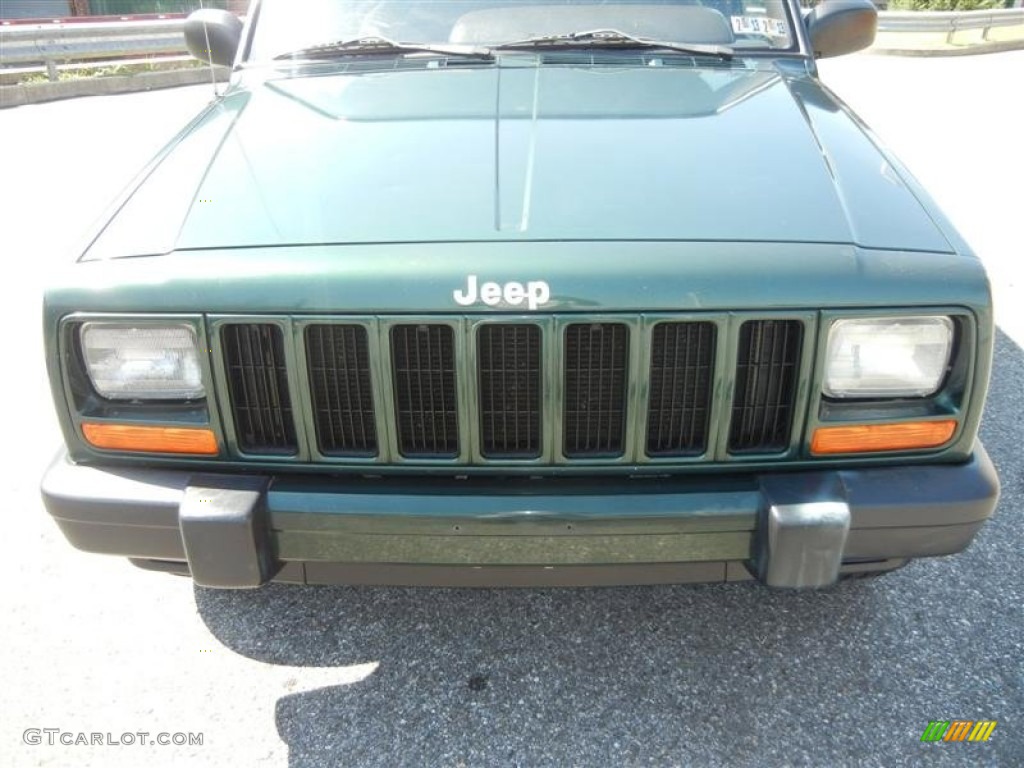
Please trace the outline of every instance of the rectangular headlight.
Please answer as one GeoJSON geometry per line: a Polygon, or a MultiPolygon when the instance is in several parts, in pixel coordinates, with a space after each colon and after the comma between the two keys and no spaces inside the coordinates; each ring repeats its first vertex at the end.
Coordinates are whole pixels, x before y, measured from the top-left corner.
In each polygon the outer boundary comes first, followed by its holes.
{"type": "Polygon", "coordinates": [[[945,316],[909,317],[845,319],[835,321],[830,328],[823,390],[825,395],[834,398],[881,398],[924,397],[935,393],[942,384],[950,360],[953,338],[953,321],[945,316]]]}
{"type": "Polygon", "coordinates": [[[192,327],[185,325],[160,326],[99,323],[85,323],[81,329],[81,347],[88,374],[97,393],[104,398],[116,400],[192,400],[205,397],[196,334],[192,327]]]}

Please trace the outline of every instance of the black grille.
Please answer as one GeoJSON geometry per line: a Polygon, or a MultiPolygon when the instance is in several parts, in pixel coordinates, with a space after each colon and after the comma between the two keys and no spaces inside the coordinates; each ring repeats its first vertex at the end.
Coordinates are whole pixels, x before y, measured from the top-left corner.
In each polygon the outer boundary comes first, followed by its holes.
{"type": "Polygon", "coordinates": [[[568,458],[614,456],[623,454],[626,417],[628,342],[628,327],[620,323],[570,325],[565,332],[563,447],[564,455],[568,458]]]}
{"type": "Polygon", "coordinates": [[[730,452],[780,452],[789,445],[798,379],[798,368],[801,352],[803,328],[801,322],[790,320],[761,320],[746,322],[741,326],[729,446],[730,452]]]}
{"type": "Polygon", "coordinates": [[[241,450],[252,453],[291,454],[296,451],[297,443],[288,384],[281,328],[271,324],[230,324],[222,328],[222,339],[236,439],[241,450]]]}
{"type": "Polygon", "coordinates": [[[664,322],[654,326],[651,351],[650,396],[647,417],[647,454],[651,457],[693,455],[701,454],[706,450],[711,398],[716,329],[711,322],[664,322]]]}
{"type": "Polygon", "coordinates": [[[391,329],[391,348],[399,451],[406,457],[444,458],[457,456],[459,452],[454,336],[453,329],[446,325],[397,325],[391,329]]]}
{"type": "Polygon", "coordinates": [[[313,414],[319,450],[325,455],[373,457],[377,454],[378,448],[371,380],[367,332],[364,327],[353,325],[316,325],[307,328],[305,339],[313,414]]]}
{"type": "Polygon", "coordinates": [[[478,332],[478,366],[481,455],[490,458],[528,458],[540,456],[541,450],[541,330],[535,325],[483,325],[478,332]]]}

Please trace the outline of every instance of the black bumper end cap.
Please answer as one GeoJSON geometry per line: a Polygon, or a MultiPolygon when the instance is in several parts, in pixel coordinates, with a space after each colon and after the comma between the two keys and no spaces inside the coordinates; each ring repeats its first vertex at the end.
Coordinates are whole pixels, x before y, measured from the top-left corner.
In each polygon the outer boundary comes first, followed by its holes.
{"type": "Polygon", "coordinates": [[[265,500],[268,481],[263,477],[216,475],[194,475],[186,488],[179,509],[179,525],[190,572],[198,586],[226,589],[256,588],[271,580],[281,568],[273,554],[269,523],[265,500]]]}

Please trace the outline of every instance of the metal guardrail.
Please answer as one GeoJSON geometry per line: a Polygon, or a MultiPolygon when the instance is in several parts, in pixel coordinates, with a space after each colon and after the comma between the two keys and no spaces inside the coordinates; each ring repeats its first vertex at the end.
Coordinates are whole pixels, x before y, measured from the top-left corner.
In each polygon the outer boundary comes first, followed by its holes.
{"type": "Polygon", "coordinates": [[[878,30],[882,32],[909,32],[913,33],[946,32],[946,42],[951,43],[955,33],[961,31],[983,29],[982,39],[987,40],[989,32],[993,27],[1024,25],[1024,8],[1012,8],[995,10],[938,12],[920,11],[891,11],[879,13],[879,21],[878,30]]]}
{"type": "MultiPolygon", "coordinates": [[[[51,81],[57,80],[58,62],[89,62],[113,59],[131,59],[160,56],[178,56],[186,54],[184,38],[184,18],[165,20],[61,24],[17,25],[0,27],[0,67],[25,66],[45,67],[51,81]]],[[[986,11],[946,12],[883,12],[879,14],[879,30],[885,32],[946,32],[949,43],[957,31],[982,29],[985,40],[993,27],[1024,25],[1024,7],[986,11]]]]}
{"type": "Polygon", "coordinates": [[[57,62],[101,61],[108,59],[129,59],[187,54],[184,37],[184,19],[170,20],[60,24],[20,25],[0,28],[0,66],[5,67],[21,65],[45,65],[50,80],[57,80],[57,62]]]}

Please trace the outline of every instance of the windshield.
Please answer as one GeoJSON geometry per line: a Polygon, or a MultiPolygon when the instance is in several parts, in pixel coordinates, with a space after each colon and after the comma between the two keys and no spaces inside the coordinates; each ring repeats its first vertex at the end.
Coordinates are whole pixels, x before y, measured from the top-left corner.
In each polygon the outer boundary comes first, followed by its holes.
{"type": "MultiPolygon", "coordinates": [[[[719,45],[741,50],[783,50],[796,48],[792,25],[785,0],[533,0],[262,0],[248,61],[262,61],[316,46],[376,37],[404,44],[497,46],[555,36],[567,38],[560,42],[567,48],[608,47],[611,41],[597,37],[574,39],[570,36],[597,30],[613,30],[632,37],[685,45],[719,45]]],[[[348,53],[358,56],[358,47],[348,53]]]]}

